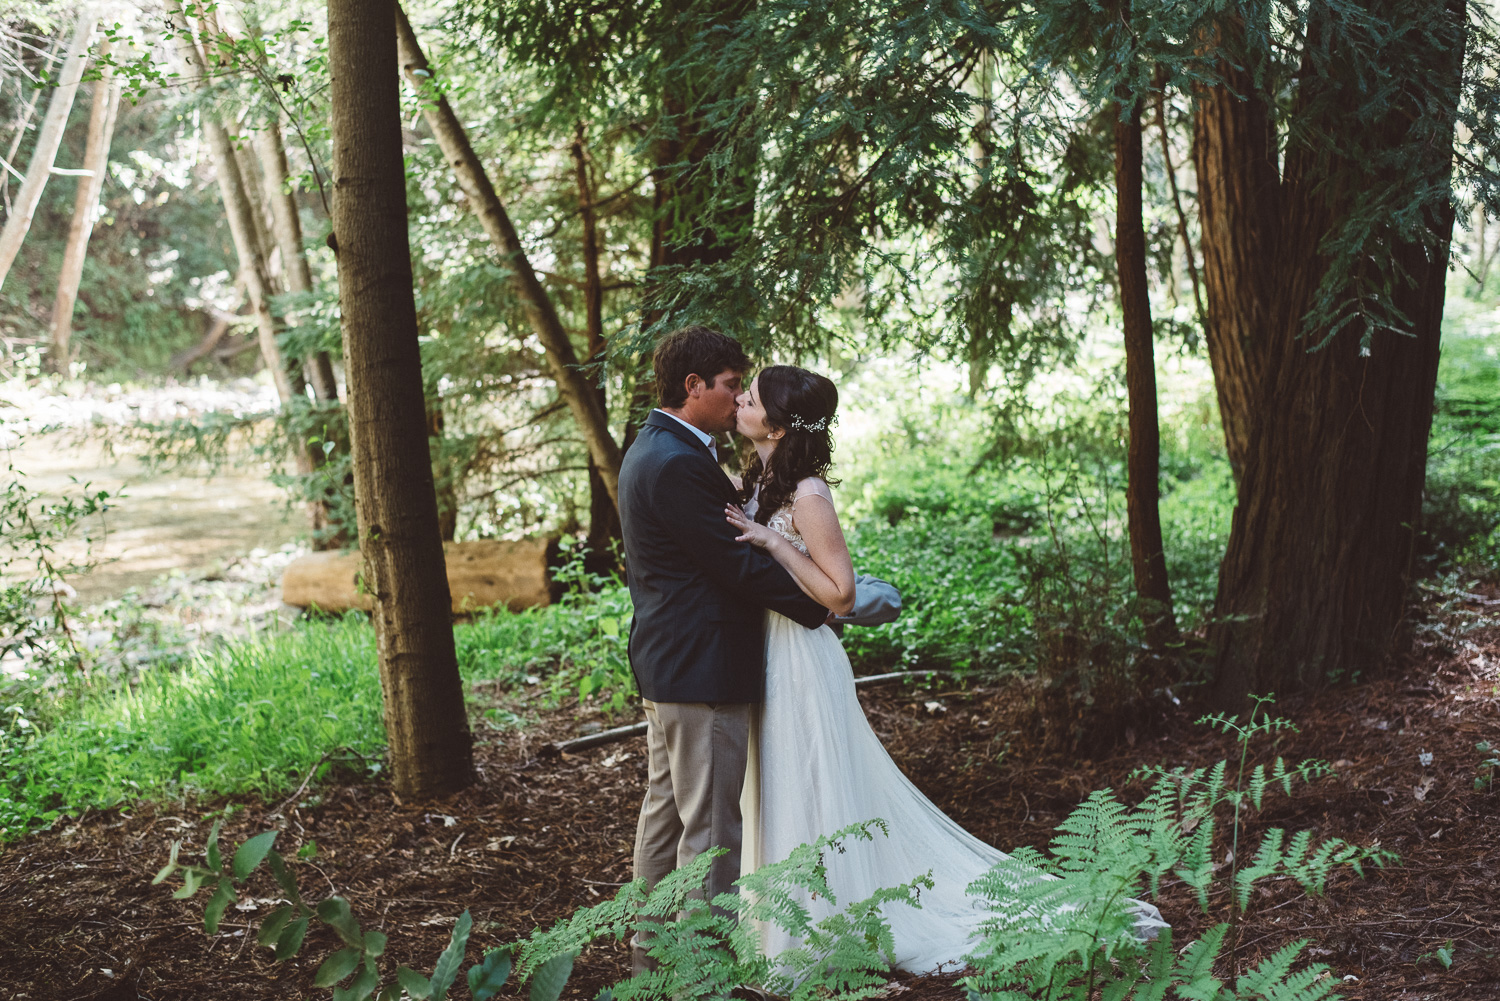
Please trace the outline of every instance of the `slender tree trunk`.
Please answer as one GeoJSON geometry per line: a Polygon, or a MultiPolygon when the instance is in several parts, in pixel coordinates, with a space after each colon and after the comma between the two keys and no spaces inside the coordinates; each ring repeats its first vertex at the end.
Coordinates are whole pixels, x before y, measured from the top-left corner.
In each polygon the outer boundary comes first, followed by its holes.
{"type": "MultiPolygon", "coordinates": [[[[584,123],[576,123],[575,140],[570,149],[574,161],[580,213],[583,230],[584,290],[588,364],[601,374],[607,351],[603,322],[603,282],[597,212],[595,208],[596,190],[590,170],[585,140],[584,123]]],[[[607,552],[612,542],[621,538],[621,528],[618,511],[595,461],[590,455],[588,466],[590,497],[590,518],[588,542],[592,552],[602,554],[607,552]]],[[[601,377],[595,377],[592,384],[600,412],[608,413],[606,388],[601,377]]]]}
{"type": "MultiPolygon", "coordinates": [[[[1216,652],[1216,702],[1237,709],[1247,693],[1285,692],[1378,671],[1400,648],[1419,523],[1435,385],[1453,208],[1451,201],[1428,208],[1431,246],[1396,242],[1389,251],[1411,284],[1397,283],[1393,301],[1410,322],[1409,336],[1376,333],[1364,344],[1358,332],[1341,331],[1314,351],[1327,332],[1302,329],[1327,262],[1318,253],[1337,216],[1352,200],[1350,163],[1300,144],[1289,149],[1280,193],[1269,205],[1247,205],[1249,212],[1280,206],[1280,243],[1273,249],[1275,309],[1268,319],[1258,408],[1221,575],[1211,642],[1216,652]]],[[[1417,108],[1395,99],[1384,123],[1352,124],[1411,154],[1411,184],[1449,184],[1454,109],[1417,108]],[[1446,142],[1412,138],[1413,123],[1429,124],[1433,114],[1445,116],[1446,142]]],[[[1432,13],[1446,41],[1421,65],[1443,85],[1456,106],[1462,64],[1465,0],[1449,0],[1432,13]]],[[[1247,155],[1234,144],[1244,133],[1210,130],[1199,135],[1216,146],[1199,154],[1225,162],[1247,155]]]]}
{"type": "Polygon", "coordinates": [[[0,287],[4,282],[26,236],[53,166],[87,60],[88,48],[97,20],[91,13],[85,13],[76,29],[45,116],[38,133],[37,142],[23,182],[0,236],[0,287]]]}
{"type": "Polygon", "coordinates": [[[1257,411],[1270,309],[1281,293],[1271,278],[1279,226],[1277,144],[1269,105],[1257,88],[1255,67],[1242,14],[1232,13],[1220,19],[1216,36],[1205,40],[1205,46],[1224,50],[1216,71],[1225,79],[1221,84],[1196,88],[1194,157],[1199,201],[1206,314],[1205,338],[1212,367],[1229,460],[1238,478],[1247,460],[1257,411]]]}
{"type": "Polygon", "coordinates": [[[1166,174],[1178,223],[1179,234],[1183,245],[1186,268],[1188,272],[1193,293],[1196,317],[1201,327],[1206,323],[1206,313],[1203,303],[1200,279],[1193,248],[1187,215],[1184,209],[1171,153],[1171,143],[1167,112],[1166,90],[1169,82],[1165,68],[1159,66],[1156,78],[1156,108],[1164,170],[1166,174]]]}
{"type": "MultiPolygon", "coordinates": [[[[280,251],[286,291],[297,293],[311,293],[314,287],[311,270],[306,254],[297,203],[289,184],[289,167],[279,121],[273,120],[265,124],[256,134],[256,148],[267,198],[271,206],[275,241],[280,251]]],[[[337,386],[330,355],[321,350],[305,361],[305,376],[320,401],[337,401],[337,386]]]]}
{"type": "Polygon", "coordinates": [[[580,367],[576,352],[551,300],[538,279],[526,255],[513,224],[446,97],[436,85],[434,75],[405,14],[397,4],[395,14],[402,69],[414,88],[423,96],[423,114],[491,242],[501,251],[510,270],[510,281],[544,350],[552,376],[584,438],[585,444],[612,500],[617,501],[617,483],[622,452],[609,430],[607,418],[588,375],[580,367]]]}
{"type": "MultiPolygon", "coordinates": [[[[288,368],[277,341],[278,325],[271,311],[269,300],[273,290],[261,235],[263,228],[257,216],[257,210],[231,138],[223,123],[208,112],[201,117],[201,126],[214,161],[216,175],[245,285],[256,320],[262,356],[270,372],[280,400],[284,403],[303,392],[301,378],[288,368]]],[[[182,61],[186,64],[191,85],[200,90],[207,89],[209,76],[203,54],[193,39],[180,5],[175,4],[167,9],[174,28],[183,34],[178,47],[182,61]]]]}
{"type": "MultiPolygon", "coordinates": [[[[119,101],[120,89],[113,80],[113,67],[106,62],[101,66],[100,77],[93,85],[93,96],[83,166],[90,174],[79,178],[72,221],[60,272],[58,289],[54,307],[52,332],[48,360],[49,369],[60,375],[68,374],[73,314],[82,274],[88,244],[106,173],[109,152],[119,101]]],[[[106,41],[100,45],[100,56],[107,56],[110,44],[106,41]]]]}
{"type": "Polygon", "coordinates": [[[374,613],[394,789],[402,797],[432,797],[451,793],[473,781],[472,744],[456,662],[447,580],[428,444],[409,243],[400,115],[395,3],[390,0],[328,0],[328,29],[334,163],[333,238],[337,260],[358,524],[367,581],[375,597],[374,613]]]}
{"type": "MultiPolygon", "coordinates": [[[[46,87],[39,85],[32,89],[31,97],[26,100],[17,116],[16,123],[16,130],[6,154],[5,161],[7,165],[13,165],[40,98],[46,87]]],[[[5,210],[8,217],[13,211],[9,187],[11,176],[10,170],[5,170],[0,179],[0,195],[3,199],[5,210]]],[[[53,50],[49,50],[47,57],[49,62],[53,50]]],[[[17,87],[19,93],[20,85],[18,80],[17,87]]]]}
{"type": "Polygon", "coordinates": [[[187,374],[193,364],[214,352],[219,346],[233,321],[238,317],[216,310],[210,314],[210,327],[202,340],[195,346],[173,357],[168,364],[169,371],[187,374]]]}
{"type": "Polygon", "coordinates": [[[1129,109],[1115,105],[1115,178],[1117,202],[1116,255],[1124,333],[1129,414],[1127,512],[1134,579],[1148,646],[1158,657],[1179,640],[1165,558],[1159,512],[1160,448],[1153,334],[1142,211],[1143,155],[1140,104],[1127,95],[1129,109]]]}

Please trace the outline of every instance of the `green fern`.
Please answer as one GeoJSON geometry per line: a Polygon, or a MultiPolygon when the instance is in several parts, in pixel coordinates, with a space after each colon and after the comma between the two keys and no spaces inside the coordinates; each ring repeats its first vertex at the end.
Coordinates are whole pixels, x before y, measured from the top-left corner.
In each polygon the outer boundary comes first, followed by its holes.
{"type": "Polygon", "coordinates": [[[1313,964],[1301,970],[1293,970],[1296,960],[1309,941],[1302,940],[1286,945],[1238,979],[1235,986],[1235,997],[1244,1001],[1259,999],[1266,1001],[1320,1001],[1333,993],[1335,983],[1324,964],[1313,964]]]}

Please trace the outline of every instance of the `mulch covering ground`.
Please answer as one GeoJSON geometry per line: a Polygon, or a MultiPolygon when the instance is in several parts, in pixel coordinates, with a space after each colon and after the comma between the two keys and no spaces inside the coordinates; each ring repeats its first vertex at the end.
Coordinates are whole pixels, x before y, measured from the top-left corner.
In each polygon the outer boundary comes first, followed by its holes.
{"type": "MultiPolygon", "coordinates": [[[[1257,744],[1254,759],[1317,757],[1335,764],[1336,774],[1274,800],[1248,824],[1252,835],[1273,825],[1382,846],[1401,855],[1399,867],[1336,876],[1321,899],[1282,884],[1265,891],[1245,923],[1239,957],[1245,965],[1296,939],[1310,938],[1312,957],[1329,965],[1349,999],[1500,999],[1500,791],[1476,792],[1477,741],[1500,745],[1500,628],[1500,623],[1461,635],[1436,631],[1397,677],[1281,702],[1277,709],[1301,729],[1257,744]],[[1451,969],[1433,957],[1444,945],[1452,949],[1451,969]]],[[[297,867],[307,897],[346,895],[361,921],[390,933],[388,957],[430,970],[461,910],[470,908],[477,924],[468,957],[599,901],[628,879],[635,817],[644,782],[644,742],[639,738],[559,758],[543,753],[548,742],[576,735],[583,721],[575,710],[535,711],[533,726],[501,733],[479,729],[481,781],[468,791],[438,804],[401,804],[380,781],[323,782],[278,813],[276,804],[244,803],[225,825],[231,844],[274,825],[286,855],[315,839],[318,854],[297,867]]],[[[0,997],[19,999],[250,999],[328,996],[310,987],[316,964],[335,947],[331,933],[315,925],[300,960],[276,966],[252,938],[259,919],[277,902],[268,877],[211,938],[201,928],[203,898],[180,902],[149,882],[178,838],[188,859],[200,854],[214,804],[151,806],[93,815],[5,848],[0,856],[0,997]]],[[[998,846],[1045,845],[1056,823],[1091,790],[1108,786],[1133,794],[1126,778],[1138,764],[1209,765],[1231,754],[1231,740],[1190,724],[1197,712],[1181,708],[1158,730],[1091,762],[1044,755],[1038,750],[1027,682],[1014,679],[975,687],[879,685],[860,690],[867,713],[901,768],[939,805],[978,837],[998,846]]],[[[606,943],[581,956],[566,997],[588,998],[629,972],[625,946],[606,943]]],[[[1179,886],[1158,901],[1183,942],[1223,914],[1223,898],[1209,920],[1179,886]]],[[[889,991],[911,1001],[962,998],[951,977],[894,977],[889,991]]],[[[1492,599],[1470,603],[1469,611],[1497,611],[1492,599]]]]}

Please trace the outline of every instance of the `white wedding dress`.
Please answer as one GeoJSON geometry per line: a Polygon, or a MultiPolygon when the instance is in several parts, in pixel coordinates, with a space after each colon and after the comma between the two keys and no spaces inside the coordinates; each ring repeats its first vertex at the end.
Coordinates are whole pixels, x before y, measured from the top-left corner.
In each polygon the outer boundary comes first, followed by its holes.
{"type": "MultiPolygon", "coordinates": [[[[917,789],[892,760],[868,722],[857,697],[850,663],[837,635],[826,625],[811,631],[776,612],[766,612],[766,687],[762,711],[752,726],[742,807],[744,826],[742,873],[786,858],[795,847],[853,824],[878,818],[888,823],[889,836],[847,843],[845,852],[829,859],[826,876],[839,908],[822,899],[801,898],[815,922],[884,888],[901,884],[930,873],[934,887],[920,891],[920,909],[901,903],[886,904],[883,911],[893,931],[895,966],[919,974],[962,968],[987,911],[983,899],[966,895],[967,886],[1007,855],[966,832],[917,789]]],[[[761,924],[763,954],[772,957],[801,944],[777,926],[761,924]]],[[[768,519],[767,525],[807,553],[787,507],[768,519]]],[[[1155,909],[1143,904],[1142,926],[1163,926],[1155,909]]]]}

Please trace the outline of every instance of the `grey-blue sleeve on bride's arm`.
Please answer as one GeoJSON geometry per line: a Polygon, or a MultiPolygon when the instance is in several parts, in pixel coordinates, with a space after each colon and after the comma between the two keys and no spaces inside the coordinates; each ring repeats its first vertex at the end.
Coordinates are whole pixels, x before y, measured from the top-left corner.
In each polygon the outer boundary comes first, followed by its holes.
{"type": "Polygon", "coordinates": [[[838,616],[835,621],[838,625],[875,626],[895,621],[900,615],[902,607],[902,598],[898,589],[888,582],[873,576],[861,574],[856,577],[855,605],[848,615],[838,616]]]}
{"type": "Polygon", "coordinates": [[[736,539],[739,533],[724,517],[722,474],[709,464],[683,457],[669,462],[662,472],[664,481],[673,484],[658,500],[683,548],[705,576],[721,589],[750,604],[772,609],[808,628],[815,628],[826,620],[829,611],[804,593],[784,568],[764,551],[736,539]]]}

